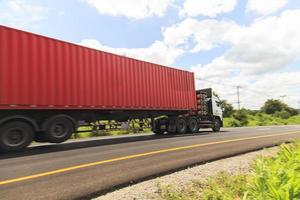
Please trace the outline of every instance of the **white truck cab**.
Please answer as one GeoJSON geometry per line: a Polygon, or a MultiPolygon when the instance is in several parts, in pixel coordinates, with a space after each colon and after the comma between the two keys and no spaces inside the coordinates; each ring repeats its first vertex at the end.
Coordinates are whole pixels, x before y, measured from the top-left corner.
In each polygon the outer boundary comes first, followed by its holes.
{"type": "Polygon", "coordinates": [[[221,121],[223,121],[223,113],[222,109],[220,105],[220,99],[218,97],[213,94],[212,97],[212,113],[214,117],[216,117],[220,118],[221,121]]]}
{"type": "Polygon", "coordinates": [[[220,105],[220,99],[215,95],[214,94],[211,88],[206,88],[208,89],[201,89],[196,91],[197,99],[197,112],[199,120],[200,128],[212,128],[214,132],[220,131],[220,129],[223,125],[223,118],[222,113],[223,113],[222,109],[220,105]]]}

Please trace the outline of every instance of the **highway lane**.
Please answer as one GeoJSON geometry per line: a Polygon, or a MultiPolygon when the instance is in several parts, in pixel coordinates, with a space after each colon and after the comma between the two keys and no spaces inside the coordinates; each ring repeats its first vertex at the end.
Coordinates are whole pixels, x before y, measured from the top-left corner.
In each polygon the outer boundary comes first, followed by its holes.
{"type": "Polygon", "coordinates": [[[197,134],[176,135],[170,136],[155,136],[151,134],[145,134],[138,136],[107,137],[103,139],[92,139],[77,141],[72,141],[65,144],[55,145],[34,145],[26,151],[22,153],[0,155],[0,199],[76,199],[93,196],[119,185],[126,184],[159,174],[166,173],[196,164],[229,156],[269,146],[294,139],[300,139],[300,126],[278,126],[276,127],[264,127],[224,129],[219,133],[213,133],[209,131],[202,131],[197,134]]]}

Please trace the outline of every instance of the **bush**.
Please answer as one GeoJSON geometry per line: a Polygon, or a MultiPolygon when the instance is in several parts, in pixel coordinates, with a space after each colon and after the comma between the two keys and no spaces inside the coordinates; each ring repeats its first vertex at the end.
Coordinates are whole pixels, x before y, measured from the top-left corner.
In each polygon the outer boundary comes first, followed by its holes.
{"type": "Polygon", "coordinates": [[[286,110],[291,116],[294,116],[298,114],[298,110],[290,107],[287,107],[286,110]]]}
{"type": "Polygon", "coordinates": [[[267,200],[276,199],[300,199],[300,172],[299,174],[300,166],[300,147],[299,142],[298,144],[288,145],[282,145],[281,150],[276,157],[272,158],[262,158],[257,159],[253,166],[253,177],[252,184],[249,185],[248,193],[249,199],[263,199],[267,200]]]}
{"type": "Polygon", "coordinates": [[[270,99],[266,101],[261,109],[261,111],[267,114],[275,114],[277,112],[285,111],[289,113],[291,117],[292,116],[297,115],[298,113],[297,109],[292,108],[288,106],[288,105],[283,102],[279,100],[274,99],[270,99]]]}
{"type": "Polygon", "coordinates": [[[208,185],[202,192],[202,199],[244,199],[271,200],[300,199],[300,145],[299,144],[287,145],[282,145],[278,155],[272,158],[268,157],[261,157],[256,160],[252,166],[252,173],[249,175],[242,174],[236,175],[230,175],[226,173],[219,174],[217,177],[208,181],[208,185]]]}
{"type": "Polygon", "coordinates": [[[300,115],[298,115],[290,117],[287,121],[288,121],[288,124],[300,124],[300,115]]]}
{"type": "Polygon", "coordinates": [[[241,127],[242,126],[240,122],[237,120],[233,118],[226,118],[224,121],[225,127],[241,127]]]}
{"type": "Polygon", "coordinates": [[[281,101],[276,99],[270,99],[266,101],[261,109],[261,111],[267,114],[274,114],[275,112],[284,110],[284,109],[288,106],[281,101]]]}
{"type": "Polygon", "coordinates": [[[274,117],[276,117],[284,119],[288,119],[290,116],[291,118],[291,114],[288,112],[284,110],[282,111],[278,111],[274,113],[274,117]]]}
{"type": "Polygon", "coordinates": [[[274,157],[261,157],[257,158],[251,167],[251,173],[247,174],[242,174],[232,175],[226,172],[219,173],[217,176],[208,178],[206,184],[194,182],[194,184],[186,189],[179,189],[179,190],[169,186],[161,189],[160,194],[163,199],[178,199],[194,200],[198,199],[211,200],[230,200],[234,199],[253,200],[285,200],[300,199],[300,143],[296,143],[289,145],[282,145],[278,154],[274,157]]]}
{"type": "MultiPolygon", "coordinates": [[[[286,118],[287,113],[283,112],[280,112],[273,115],[263,114],[265,113],[259,113],[255,115],[247,115],[247,120],[248,122],[246,126],[259,126],[278,125],[293,125],[300,124],[300,115],[293,116],[288,118],[286,118]]],[[[230,118],[224,118],[224,127],[238,127],[245,126],[238,120],[232,117],[230,118]]]]}
{"type": "Polygon", "coordinates": [[[247,114],[245,110],[239,110],[241,111],[237,111],[233,114],[233,118],[239,121],[240,125],[242,126],[246,126],[248,123],[248,118],[247,114]]]}
{"type": "Polygon", "coordinates": [[[223,100],[219,102],[219,104],[221,107],[223,111],[223,115],[224,117],[228,117],[232,116],[233,112],[234,114],[234,109],[232,105],[225,100],[223,100]]]}

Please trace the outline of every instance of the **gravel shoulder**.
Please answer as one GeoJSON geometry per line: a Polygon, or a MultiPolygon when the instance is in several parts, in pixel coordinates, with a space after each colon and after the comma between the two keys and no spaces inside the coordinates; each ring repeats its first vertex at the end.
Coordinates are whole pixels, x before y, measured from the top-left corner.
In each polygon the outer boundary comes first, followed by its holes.
{"type": "Polygon", "coordinates": [[[234,174],[241,173],[245,173],[249,171],[250,165],[254,159],[258,156],[270,156],[275,155],[280,148],[276,147],[266,149],[257,151],[244,154],[237,156],[219,160],[190,168],[170,174],[136,184],[112,192],[96,198],[96,200],[126,200],[149,199],[159,199],[159,195],[158,193],[159,189],[158,185],[172,185],[176,187],[182,188],[187,186],[191,184],[194,180],[201,181],[199,182],[205,181],[207,177],[214,176],[220,172],[225,171],[234,174]]]}

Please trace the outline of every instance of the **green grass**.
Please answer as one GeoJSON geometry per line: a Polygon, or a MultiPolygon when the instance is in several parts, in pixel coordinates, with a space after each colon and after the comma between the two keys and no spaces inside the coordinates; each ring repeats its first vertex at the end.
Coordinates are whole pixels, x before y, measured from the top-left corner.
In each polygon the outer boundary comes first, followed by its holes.
{"type": "Polygon", "coordinates": [[[200,199],[207,200],[230,200],[234,199],[239,200],[239,199],[248,200],[300,200],[300,142],[289,145],[282,145],[281,149],[277,155],[273,157],[258,157],[253,164],[249,173],[245,174],[241,174],[241,173],[233,175],[223,171],[214,177],[209,177],[205,183],[197,183],[197,181],[185,189],[179,189],[173,186],[160,186],[159,193],[161,198],[167,200],[175,199],[192,200],[200,199]]]}
{"type": "MultiPolygon", "coordinates": [[[[261,114],[251,115],[247,115],[248,122],[247,126],[257,126],[276,125],[287,125],[300,124],[300,115],[298,115],[285,119],[265,114],[261,114]]],[[[136,131],[139,129],[133,130],[112,130],[100,131],[96,133],[92,132],[92,127],[80,127],[79,131],[85,131],[75,134],[74,134],[72,138],[85,138],[103,136],[124,135],[134,133],[142,133],[149,132],[152,130],[148,129],[147,129],[143,131],[136,131]]],[[[242,126],[240,122],[236,119],[232,117],[230,118],[224,118],[224,127],[238,127],[242,126]]],[[[136,126],[138,127],[138,123],[136,126]]]]}
{"type": "Polygon", "coordinates": [[[92,131],[92,127],[81,127],[80,126],[79,131],[84,131],[79,133],[73,134],[72,138],[74,139],[87,138],[93,137],[106,136],[123,135],[125,135],[135,133],[144,133],[152,131],[149,129],[145,129],[142,131],[127,129],[129,130],[106,130],[95,132],[92,131]]]}
{"type": "MultiPolygon", "coordinates": [[[[247,126],[259,126],[278,125],[293,125],[300,124],[300,115],[293,116],[289,118],[285,119],[266,114],[258,113],[260,114],[252,115],[247,115],[248,122],[247,126]]],[[[240,127],[241,125],[239,122],[239,121],[232,117],[228,118],[224,118],[224,127],[240,127]]]]}

